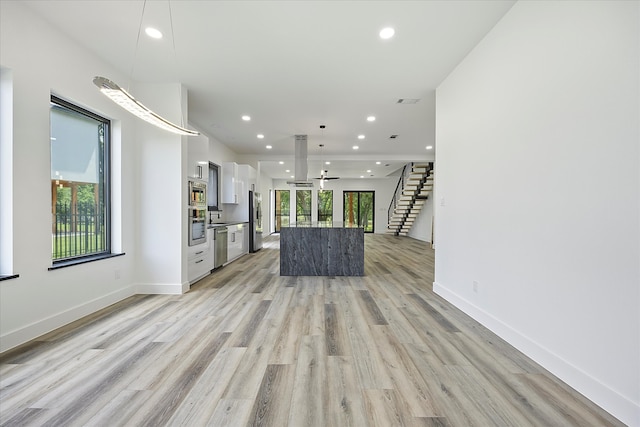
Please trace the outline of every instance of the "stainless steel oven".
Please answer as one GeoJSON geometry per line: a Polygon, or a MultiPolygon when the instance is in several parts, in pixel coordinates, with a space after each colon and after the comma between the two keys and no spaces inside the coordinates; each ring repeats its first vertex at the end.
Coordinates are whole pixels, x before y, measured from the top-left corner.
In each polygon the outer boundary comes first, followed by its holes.
{"type": "Polygon", "coordinates": [[[197,245],[202,243],[206,243],[207,238],[206,209],[189,209],[189,246],[197,245]]]}

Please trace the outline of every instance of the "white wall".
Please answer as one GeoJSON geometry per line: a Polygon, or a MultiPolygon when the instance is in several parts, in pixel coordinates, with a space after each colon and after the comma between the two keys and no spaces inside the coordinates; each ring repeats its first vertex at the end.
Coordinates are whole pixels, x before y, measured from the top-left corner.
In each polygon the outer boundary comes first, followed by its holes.
{"type": "Polygon", "coordinates": [[[429,196],[409,232],[408,236],[415,239],[427,242],[432,242],[432,231],[433,209],[433,191],[429,195],[429,196]]]}
{"type": "Polygon", "coordinates": [[[639,2],[518,2],[437,90],[436,269],[434,289],[628,425],[640,426],[640,276],[639,33],[639,2]],[[473,291],[472,281],[478,281],[478,293],[473,291]]]}
{"type": "MultiPolygon", "coordinates": [[[[72,42],[18,2],[0,2],[0,67],[10,70],[13,80],[13,207],[12,215],[13,253],[13,273],[19,274],[20,278],[0,281],[0,352],[8,349],[132,294],[133,289],[135,241],[134,218],[137,207],[134,186],[122,184],[135,182],[134,168],[138,158],[134,146],[134,120],[100,93],[91,81],[95,75],[105,75],[117,81],[125,79],[122,74],[72,42]],[[114,138],[112,142],[114,178],[112,187],[113,219],[113,248],[127,255],[96,262],[51,271],[51,211],[49,102],[52,93],[113,119],[114,138]]],[[[11,238],[3,233],[2,239],[11,238]]]]}
{"type": "MultiPolygon", "coordinates": [[[[187,224],[188,176],[194,173],[193,168],[187,168],[187,149],[190,137],[182,137],[140,121],[136,127],[137,131],[134,145],[138,151],[137,176],[137,202],[139,210],[136,220],[137,261],[136,289],[137,293],[155,293],[178,294],[185,292],[189,289],[187,274],[186,253],[188,229],[187,224]]],[[[181,106],[184,102],[185,90],[178,84],[136,84],[135,95],[144,105],[152,105],[155,112],[175,123],[181,123],[181,106]]]]}
{"type": "Polygon", "coordinates": [[[262,215],[263,237],[265,237],[270,234],[271,234],[272,226],[271,222],[272,218],[273,207],[270,200],[270,190],[273,190],[273,179],[265,174],[260,172],[258,183],[259,192],[261,193],[262,201],[262,215]]]}

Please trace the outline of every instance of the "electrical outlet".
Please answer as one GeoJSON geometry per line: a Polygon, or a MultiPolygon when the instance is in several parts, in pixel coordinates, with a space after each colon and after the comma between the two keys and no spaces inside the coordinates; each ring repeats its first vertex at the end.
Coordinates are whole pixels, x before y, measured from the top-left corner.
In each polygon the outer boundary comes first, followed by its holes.
{"type": "Polygon", "coordinates": [[[473,292],[477,293],[478,292],[478,288],[479,286],[478,281],[473,281],[473,292]]]}

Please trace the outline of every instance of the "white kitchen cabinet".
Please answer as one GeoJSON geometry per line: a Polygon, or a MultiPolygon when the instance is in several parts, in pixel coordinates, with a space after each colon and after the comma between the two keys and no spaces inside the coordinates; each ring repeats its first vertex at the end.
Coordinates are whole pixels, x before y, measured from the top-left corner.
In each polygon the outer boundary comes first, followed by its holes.
{"type": "Polygon", "coordinates": [[[207,268],[211,271],[214,269],[215,263],[215,243],[214,236],[215,228],[208,228],[207,235],[208,255],[206,259],[207,268]]]}
{"type": "Polygon", "coordinates": [[[209,274],[210,274],[212,268],[210,260],[210,241],[208,238],[206,243],[193,246],[189,246],[188,253],[188,280],[190,284],[192,284],[209,274]]]}
{"type": "Polygon", "coordinates": [[[256,169],[249,165],[243,164],[238,165],[238,181],[242,183],[243,191],[241,194],[248,193],[249,190],[254,191],[257,183],[257,173],[256,169]]]}
{"type": "Polygon", "coordinates": [[[206,182],[208,179],[208,148],[209,144],[208,140],[205,136],[201,135],[196,137],[192,137],[189,141],[187,153],[187,174],[188,178],[206,182]]]}
{"type": "Polygon", "coordinates": [[[224,162],[222,166],[222,203],[229,204],[238,204],[242,193],[242,189],[240,184],[238,164],[234,162],[224,162]]]}
{"type": "Polygon", "coordinates": [[[247,253],[248,253],[248,223],[237,224],[228,226],[228,233],[227,237],[228,247],[228,260],[229,262],[247,253]]]}

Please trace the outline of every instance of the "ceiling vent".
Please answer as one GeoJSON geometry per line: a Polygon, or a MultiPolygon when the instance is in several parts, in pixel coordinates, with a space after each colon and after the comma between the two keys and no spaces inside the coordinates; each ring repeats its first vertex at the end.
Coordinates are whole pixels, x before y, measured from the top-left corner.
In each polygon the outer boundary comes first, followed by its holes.
{"type": "Polygon", "coordinates": [[[418,103],[420,99],[404,98],[400,98],[399,100],[398,98],[397,104],[414,104],[418,103]]]}
{"type": "Polygon", "coordinates": [[[295,135],[295,172],[293,181],[287,181],[287,184],[293,185],[297,187],[313,187],[313,181],[309,181],[307,175],[308,171],[307,152],[307,135],[295,135]]]}
{"type": "Polygon", "coordinates": [[[396,134],[391,135],[389,138],[391,139],[395,139],[399,136],[396,134]]]}

